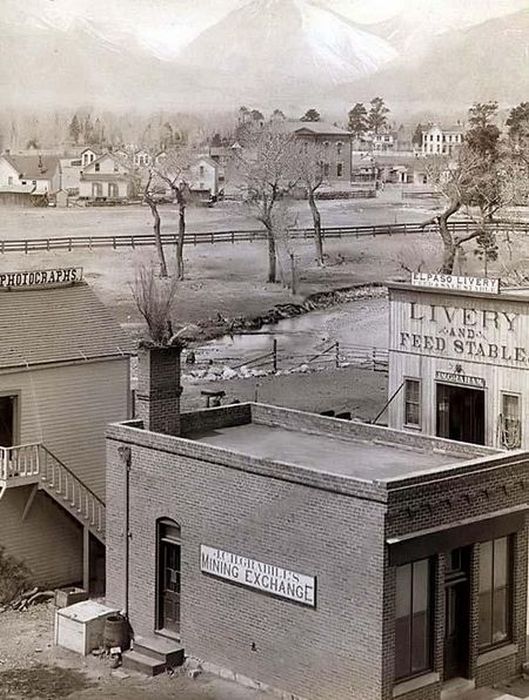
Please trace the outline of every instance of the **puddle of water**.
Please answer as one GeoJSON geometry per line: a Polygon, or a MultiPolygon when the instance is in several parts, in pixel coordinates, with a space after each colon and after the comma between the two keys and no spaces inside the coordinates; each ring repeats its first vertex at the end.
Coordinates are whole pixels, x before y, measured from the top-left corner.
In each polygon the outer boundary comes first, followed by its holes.
{"type": "Polygon", "coordinates": [[[211,341],[197,349],[196,356],[198,361],[210,359],[217,363],[242,363],[258,356],[272,351],[273,339],[277,340],[279,356],[304,357],[317,354],[337,341],[344,350],[352,346],[387,348],[388,342],[388,301],[384,298],[356,300],[327,309],[314,311],[273,324],[264,325],[259,331],[218,338],[211,341]]]}

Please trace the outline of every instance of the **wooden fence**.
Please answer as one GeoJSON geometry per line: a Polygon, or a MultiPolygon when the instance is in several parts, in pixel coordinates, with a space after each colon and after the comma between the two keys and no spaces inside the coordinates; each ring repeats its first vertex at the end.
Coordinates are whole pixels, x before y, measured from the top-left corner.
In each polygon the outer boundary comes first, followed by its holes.
{"type": "Polygon", "coordinates": [[[267,373],[294,371],[300,371],[305,367],[311,370],[319,370],[352,366],[377,371],[388,372],[389,356],[387,349],[374,347],[334,342],[324,349],[315,354],[293,353],[281,350],[276,339],[272,338],[272,350],[245,359],[225,357],[216,357],[209,354],[207,346],[194,350],[196,360],[192,367],[203,369],[213,366],[229,368],[236,372],[238,376],[245,373],[243,369],[250,370],[261,370],[267,373]]]}
{"type": "MultiPolygon", "coordinates": [[[[109,248],[115,250],[119,248],[136,248],[155,245],[154,234],[135,234],[131,235],[103,235],[36,238],[0,240],[0,253],[19,252],[25,253],[46,251],[109,248]]],[[[373,225],[325,227],[322,231],[324,239],[421,234],[431,230],[434,225],[426,227],[419,223],[397,223],[373,225]]],[[[251,229],[247,230],[226,230],[206,232],[200,231],[186,233],[184,243],[190,245],[224,243],[257,242],[266,240],[266,231],[262,229],[251,229]]],[[[450,224],[450,228],[453,232],[468,233],[475,229],[475,223],[468,221],[457,221],[450,224]]],[[[288,231],[291,238],[309,238],[313,236],[313,228],[298,228],[288,231]]],[[[529,231],[529,222],[513,222],[508,225],[510,230],[525,232],[529,231]]],[[[176,245],[177,233],[162,233],[162,244],[167,245],[176,245]]],[[[493,224],[494,230],[499,230],[507,225],[493,224]]]]}

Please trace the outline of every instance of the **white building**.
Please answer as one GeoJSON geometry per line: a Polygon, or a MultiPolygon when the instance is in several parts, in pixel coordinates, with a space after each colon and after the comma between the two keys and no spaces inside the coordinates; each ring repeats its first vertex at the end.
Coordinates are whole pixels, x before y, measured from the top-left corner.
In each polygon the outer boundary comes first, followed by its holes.
{"type": "Polygon", "coordinates": [[[106,153],[88,164],[83,170],[80,179],[79,197],[83,199],[92,200],[123,200],[133,195],[133,183],[132,176],[128,167],[121,159],[111,153],[106,153]]]}
{"type": "Polygon", "coordinates": [[[428,129],[423,132],[422,139],[422,155],[452,155],[458,147],[462,146],[463,140],[463,129],[462,125],[457,125],[453,127],[445,129],[435,125],[431,125],[428,129]]]}
{"type": "Polygon", "coordinates": [[[48,195],[57,191],[60,187],[59,159],[55,156],[43,155],[13,155],[7,152],[0,157],[0,192],[29,193],[39,195],[48,195]]]}

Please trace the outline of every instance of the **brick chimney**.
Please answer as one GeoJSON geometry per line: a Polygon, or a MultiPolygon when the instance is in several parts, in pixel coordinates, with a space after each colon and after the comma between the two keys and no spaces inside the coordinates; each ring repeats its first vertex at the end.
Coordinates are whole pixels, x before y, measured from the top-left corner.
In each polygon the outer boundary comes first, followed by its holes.
{"type": "Polygon", "coordinates": [[[146,430],[172,435],[180,435],[180,397],[182,389],[180,385],[180,359],[181,345],[159,346],[143,344],[138,349],[138,386],[136,394],[136,412],[137,418],[141,419],[146,430]]]}

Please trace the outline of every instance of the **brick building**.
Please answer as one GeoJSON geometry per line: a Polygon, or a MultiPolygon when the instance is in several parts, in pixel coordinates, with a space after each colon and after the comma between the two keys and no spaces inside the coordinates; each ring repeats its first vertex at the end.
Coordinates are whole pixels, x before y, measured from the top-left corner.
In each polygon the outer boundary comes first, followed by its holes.
{"type": "Polygon", "coordinates": [[[188,655],[201,659],[205,667],[281,691],[288,699],[343,700],[435,699],[454,680],[479,687],[516,675],[525,659],[526,632],[528,456],[520,451],[506,452],[435,437],[256,404],[236,405],[180,414],[179,350],[171,348],[144,350],[140,355],[137,420],[110,426],[107,435],[107,600],[126,611],[139,645],[125,655],[124,664],[156,672],[164,666],[148,650],[164,649],[166,654],[177,654],[181,644],[188,655]]]}

